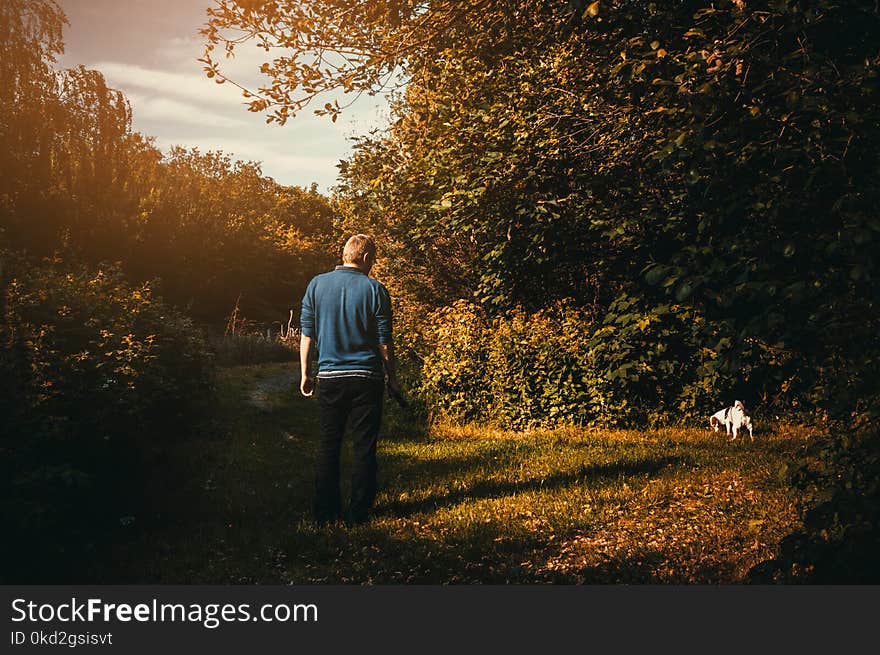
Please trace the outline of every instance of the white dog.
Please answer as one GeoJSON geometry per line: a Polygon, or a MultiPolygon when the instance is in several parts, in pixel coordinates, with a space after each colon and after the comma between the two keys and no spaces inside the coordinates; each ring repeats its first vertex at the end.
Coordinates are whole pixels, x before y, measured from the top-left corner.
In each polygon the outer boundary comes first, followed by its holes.
{"type": "Polygon", "coordinates": [[[753,440],[753,430],[751,418],[746,413],[745,407],[741,401],[737,400],[732,407],[729,407],[719,411],[710,417],[710,425],[717,433],[722,424],[725,426],[726,434],[730,435],[732,430],[732,440],[736,439],[739,431],[744,428],[748,430],[751,440],[753,440]]]}

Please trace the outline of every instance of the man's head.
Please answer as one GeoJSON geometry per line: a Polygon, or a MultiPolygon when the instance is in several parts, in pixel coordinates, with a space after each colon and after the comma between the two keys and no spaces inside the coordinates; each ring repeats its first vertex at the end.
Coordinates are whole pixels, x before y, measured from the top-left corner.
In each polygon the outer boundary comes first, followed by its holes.
{"type": "Polygon", "coordinates": [[[356,266],[366,271],[370,269],[375,262],[376,254],[376,247],[372,237],[362,234],[356,234],[348,239],[343,249],[342,260],[344,265],[356,266]]]}

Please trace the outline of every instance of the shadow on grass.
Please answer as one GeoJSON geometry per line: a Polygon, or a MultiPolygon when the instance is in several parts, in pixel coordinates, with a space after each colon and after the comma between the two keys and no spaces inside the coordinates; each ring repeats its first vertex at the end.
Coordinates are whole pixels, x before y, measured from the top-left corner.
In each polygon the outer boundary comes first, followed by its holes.
{"type": "Polygon", "coordinates": [[[453,455],[441,450],[442,456],[427,458],[417,457],[403,452],[389,451],[380,452],[379,457],[380,473],[388,470],[389,476],[413,488],[418,484],[428,480],[436,482],[450,475],[460,477],[485,467],[489,463],[508,460],[514,457],[526,457],[542,450],[541,446],[532,444],[518,444],[512,449],[508,443],[499,443],[485,442],[473,447],[470,453],[463,455],[453,455]]]}
{"type": "Polygon", "coordinates": [[[584,465],[573,471],[515,481],[481,480],[468,489],[454,490],[442,495],[435,495],[427,498],[414,500],[398,500],[376,506],[376,515],[403,518],[416,514],[433,511],[443,507],[453,506],[465,501],[498,498],[531,491],[542,491],[566,487],[577,483],[588,484],[624,476],[653,475],[668,467],[692,465],[691,458],[679,456],[664,456],[598,465],[584,465]]]}
{"type": "Polygon", "coordinates": [[[476,532],[438,538],[434,535],[419,532],[417,527],[379,522],[351,530],[333,525],[323,531],[303,527],[291,533],[284,546],[285,558],[282,582],[286,584],[422,584],[527,583],[540,581],[531,568],[522,564],[524,558],[544,549],[546,536],[539,533],[509,535],[505,526],[484,524],[479,525],[476,532]]]}

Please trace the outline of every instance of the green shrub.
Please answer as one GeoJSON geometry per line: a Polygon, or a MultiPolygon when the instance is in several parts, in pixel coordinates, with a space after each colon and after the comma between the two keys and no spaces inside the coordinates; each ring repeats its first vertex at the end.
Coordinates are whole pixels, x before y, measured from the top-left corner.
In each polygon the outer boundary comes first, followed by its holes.
{"type": "Polygon", "coordinates": [[[204,337],[189,320],[154,296],[149,286],[129,287],[115,267],[92,271],[82,268],[66,268],[58,261],[35,266],[14,262],[3,281],[0,329],[0,371],[5,387],[0,406],[4,419],[0,428],[3,512],[14,539],[6,540],[4,549],[19,549],[20,575],[28,576],[23,561],[45,562],[34,566],[46,576],[72,556],[68,549],[85,547],[97,530],[137,503],[138,480],[144,473],[142,462],[148,447],[156,448],[163,439],[180,438],[194,415],[194,406],[210,392],[212,361],[204,337]]]}
{"type": "Polygon", "coordinates": [[[488,322],[477,306],[461,301],[447,307],[443,307],[430,314],[425,322],[423,335],[426,352],[421,369],[421,385],[419,392],[432,415],[462,422],[485,420],[492,398],[487,378],[488,354],[487,350],[488,322]]]}
{"type": "Polygon", "coordinates": [[[31,268],[18,274],[6,284],[2,330],[4,345],[16,367],[20,367],[17,404],[42,424],[40,431],[90,432],[131,431],[134,423],[145,427],[159,417],[177,418],[196,396],[204,393],[210,370],[210,356],[202,333],[184,316],[168,307],[153,295],[149,286],[129,287],[119,270],[112,268],[92,272],[82,268],[66,271],[55,265],[31,268]]]}
{"type": "Polygon", "coordinates": [[[668,304],[648,305],[624,294],[612,302],[602,322],[588,343],[596,384],[591,393],[595,405],[594,413],[602,424],[657,425],[662,423],[695,421],[713,413],[720,402],[732,403],[733,381],[724,372],[726,359],[734,342],[723,324],[711,324],[690,307],[668,304]]]}
{"type": "Polygon", "coordinates": [[[420,393],[433,418],[459,422],[494,423],[508,427],[523,428],[588,422],[590,418],[585,344],[590,332],[591,321],[588,316],[568,303],[560,303],[532,315],[518,309],[493,319],[488,318],[473,304],[460,302],[431,314],[426,321],[420,393]]]}
{"type": "Polygon", "coordinates": [[[701,421],[746,388],[741,379],[760,365],[760,349],[746,344],[734,349],[734,340],[725,324],[713,324],[688,307],[664,304],[650,307],[624,295],[612,303],[602,321],[595,321],[589,312],[565,300],[533,313],[517,309],[489,318],[476,305],[460,302],[432,313],[424,323],[420,395],[435,419],[463,422],[491,423],[510,428],[552,427],[565,424],[641,426],[701,421]],[[740,360],[755,357],[748,368],[740,360]]]}
{"type": "Polygon", "coordinates": [[[586,343],[592,328],[591,317],[568,303],[561,302],[531,315],[519,309],[495,319],[492,326],[489,353],[489,369],[493,399],[493,419],[506,426],[518,428],[548,427],[566,424],[582,424],[590,422],[590,385],[586,343]]]}
{"type": "Polygon", "coordinates": [[[880,431],[877,427],[877,420],[880,416],[880,397],[875,395],[866,411],[845,422],[833,422],[825,438],[814,441],[804,456],[785,466],[780,472],[781,479],[803,489],[815,486],[819,489],[813,504],[804,514],[802,527],[782,540],[776,557],[756,565],[749,573],[750,582],[757,583],[860,584],[880,584],[880,431]]]}

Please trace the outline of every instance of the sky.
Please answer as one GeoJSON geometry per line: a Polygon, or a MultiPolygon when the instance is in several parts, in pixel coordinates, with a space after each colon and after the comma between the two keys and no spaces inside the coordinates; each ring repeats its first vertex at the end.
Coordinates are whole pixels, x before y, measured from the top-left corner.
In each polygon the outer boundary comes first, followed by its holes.
{"type": "MultiPolygon", "coordinates": [[[[63,67],[84,66],[102,71],[110,86],[123,91],[132,104],[134,130],[156,138],[156,145],[165,151],[173,145],[223,151],[238,159],[261,162],[263,172],[282,184],[307,187],[316,181],[321,192],[328,192],[336,182],[336,164],[350,154],[351,138],[387,124],[387,104],[384,98],[363,96],[333,124],[328,117],[317,117],[308,108],[282,126],[265,124],[266,115],[249,112],[240,90],[229,84],[219,85],[205,76],[201,64],[195,60],[203,55],[204,42],[198,31],[208,19],[205,12],[213,0],[58,0],[70,23],[65,30],[65,52],[58,62],[63,67]]],[[[258,71],[268,54],[249,43],[237,48],[235,61],[220,69],[245,87],[256,89],[265,78],[258,71]]],[[[314,106],[324,106],[325,98],[314,106]]]]}

